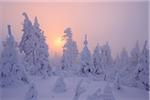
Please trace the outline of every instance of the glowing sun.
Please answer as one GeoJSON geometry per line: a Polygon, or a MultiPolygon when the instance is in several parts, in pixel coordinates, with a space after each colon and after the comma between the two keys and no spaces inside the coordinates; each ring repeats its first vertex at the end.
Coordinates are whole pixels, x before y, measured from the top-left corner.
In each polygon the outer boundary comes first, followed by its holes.
{"type": "Polygon", "coordinates": [[[57,48],[62,48],[64,44],[64,39],[63,41],[61,37],[57,37],[54,41],[54,46],[57,48]]]}

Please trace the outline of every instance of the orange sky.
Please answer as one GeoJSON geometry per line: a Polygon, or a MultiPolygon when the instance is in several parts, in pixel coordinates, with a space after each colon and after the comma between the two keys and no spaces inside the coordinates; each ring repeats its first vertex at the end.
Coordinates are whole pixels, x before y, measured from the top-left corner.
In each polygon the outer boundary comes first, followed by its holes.
{"type": "Polygon", "coordinates": [[[137,40],[139,40],[140,44],[143,44],[143,41],[148,38],[148,6],[147,2],[115,2],[83,3],[18,3],[16,2],[12,3],[6,2],[8,3],[0,3],[0,20],[2,23],[1,25],[0,23],[1,31],[0,35],[3,40],[6,36],[7,31],[6,26],[7,24],[11,24],[17,41],[20,41],[22,34],[21,30],[24,17],[22,16],[22,12],[26,12],[32,21],[36,15],[38,17],[41,28],[45,33],[46,39],[50,49],[51,54],[54,54],[55,51],[59,53],[63,51],[61,47],[63,43],[61,44],[59,40],[63,34],[64,29],[67,27],[71,27],[73,32],[73,37],[75,41],[76,41],[80,52],[83,46],[82,43],[84,38],[84,34],[88,34],[89,47],[92,51],[98,41],[100,45],[101,45],[108,41],[112,49],[113,56],[115,55],[125,46],[127,50],[131,50],[137,40]]]}

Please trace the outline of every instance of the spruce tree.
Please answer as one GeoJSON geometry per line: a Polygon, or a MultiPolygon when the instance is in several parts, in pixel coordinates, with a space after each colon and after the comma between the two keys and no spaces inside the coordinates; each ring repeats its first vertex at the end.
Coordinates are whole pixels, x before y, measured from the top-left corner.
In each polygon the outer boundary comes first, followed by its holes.
{"type": "Polygon", "coordinates": [[[77,63],[78,51],[76,43],[72,38],[72,33],[71,28],[66,28],[64,31],[65,35],[63,36],[66,42],[63,47],[63,52],[62,61],[61,59],[62,64],[61,68],[62,70],[73,71],[75,70],[77,63]]]}
{"type": "Polygon", "coordinates": [[[25,100],[37,100],[38,96],[38,92],[36,86],[33,84],[31,84],[26,94],[25,95],[25,100]]]}
{"type": "Polygon", "coordinates": [[[130,79],[129,81],[129,85],[136,87],[138,87],[139,80],[137,74],[138,65],[140,60],[140,50],[138,41],[137,41],[134,47],[131,51],[130,64],[128,68],[127,69],[127,70],[129,74],[128,75],[130,79]]]}
{"type": "Polygon", "coordinates": [[[56,81],[53,91],[53,92],[58,93],[63,93],[67,91],[66,87],[66,83],[64,82],[64,78],[63,77],[59,77],[56,81]]]}
{"type": "Polygon", "coordinates": [[[104,89],[103,92],[103,100],[115,100],[115,98],[113,94],[112,89],[108,83],[107,84],[104,89]]]}
{"type": "Polygon", "coordinates": [[[140,55],[140,59],[138,63],[137,68],[134,74],[137,84],[137,85],[139,88],[143,88],[147,90],[149,90],[150,86],[149,81],[149,52],[148,43],[146,40],[145,42],[140,55]]]}
{"type": "Polygon", "coordinates": [[[27,77],[25,71],[24,66],[23,64],[21,55],[17,49],[17,43],[15,41],[13,36],[11,32],[11,27],[12,26],[8,25],[8,36],[3,48],[0,59],[0,83],[1,81],[0,85],[3,87],[16,84],[17,83],[23,82],[24,83],[28,83],[27,77]]]}
{"type": "Polygon", "coordinates": [[[121,52],[120,57],[119,66],[117,66],[117,74],[119,74],[115,77],[122,77],[120,78],[119,79],[120,83],[127,84],[127,81],[130,76],[131,73],[129,73],[128,69],[130,65],[128,52],[127,51],[124,47],[121,52]]]}
{"type": "Polygon", "coordinates": [[[93,57],[93,63],[95,72],[94,73],[98,75],[103,75],[104,73],[104,71],[102,67],[101,60],[102,60],[101,56],[100,47],[98,43],[94,50],[93,57]]]}
{"type": "Polygon", "coordinates": [[[106,79],[111,77],[113,75],[110,75],[114,72],[113,69],[114,71],[113,65],[113,61],[111,53],[111,50],[109,45],[107,41],[107,43],[101,47],[101,56],[102,60],[101,61],[102,67],[104,70],[105,75],[104,80],[106,80],[106,79]]]}
{"type": "Polygon", "coordinates": [[[44,33],[39,27],[40,26],[38,22],[37,18],[36,16],[34,22],[33,26],[32,23],[29,19],[26,13],[23,13],[24,17],[25,17],[23,27],[23,36],[19,46],[21,51],[23,51],[25,53],[26,69],[31,75],[45,76],[44,77],[47,75],[47,71],[49,73],[51,72],[51,68],[49,62],[49,58],[48,47],[46,43],[44,33]]]}
{"type": "Polygon", "coordinates": [[[81,73],[86,74],[95,72],[94,71],[94,69],[92,60],[90,50],[89,51],[88,46],[87,35],[85,35],[84,45],[83,49],[81,53],[81,59],[80,57],[81,65],[81,73]]]}
{"type": "Polygon", "coordinates": [[[116,73],[116,77],[114,83],[114,87],[119,90],[121,89],[120,82],[120,77],[118,73],[116,73]]]}
{"type": "Polygon", "coordinates": [[[83,82],[83,80],[80,80],[76,87],[75,94],[73,98],[73,100],[79,100],[79,98],[81,95],[82,94],[87,91],[86,90],[85,88],[81,86],[83,82]]]}
{"type": "Polygon", "coordinates": [[[130,73],[131,72],[132,72],[136,69],[140,59],[140,53],[139,42],[137,41],[134,48],[131,50],[130,64],[130,65],[128,69],[130,73]]]}

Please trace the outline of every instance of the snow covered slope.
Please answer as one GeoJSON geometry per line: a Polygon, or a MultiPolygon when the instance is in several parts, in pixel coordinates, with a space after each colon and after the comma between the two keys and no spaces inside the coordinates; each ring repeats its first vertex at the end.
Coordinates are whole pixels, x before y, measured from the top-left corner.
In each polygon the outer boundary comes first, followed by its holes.
{"type": "MultiPolygon", "coordinates": [[[[92,81],[91,79],[75,77],[64,77],[64,79],[63,80],[66,86],[66,92],[57,93],[53,91],[53,89],[55,85],[57,79],[61,77],[56,76],[52,76],[45,80],[34,80],[34,84],[36,85],[38,96],[37,95],[37,100],[73,100],[73,98],[75,94],[75,90],[77,85],[80,81],[82,78],[83,80],[81,86],[86,89],[85,90],[84,93],[81,94],[79,98],[79,100],[87,100],[87,98],[88,96],[93,94],[96,90],[100,88],[102,93],[105,87],[107,83],[108,82],[102,81],[92,81]]],[[[122,89],[120,90],[115,89],[111,83],[109,83],[112,88],[112,91],[115,98],[115,100],[149,100],[148,96],[148,92],[144,90],[135,88],[128,87],[122,86],[122,89]]],[[[29,88],[29,85],[21,85],[23,86],[15,87],[9,87],[1,89],[1,96],[0,100],[25,100],[25,96],[29,88]]]]}

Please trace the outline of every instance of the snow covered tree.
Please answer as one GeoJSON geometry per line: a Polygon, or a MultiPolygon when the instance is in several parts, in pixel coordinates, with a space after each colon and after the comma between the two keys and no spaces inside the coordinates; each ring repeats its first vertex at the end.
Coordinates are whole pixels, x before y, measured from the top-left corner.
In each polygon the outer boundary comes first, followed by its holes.
{"type": "Polygon", "coordinates": [[[53,92],[58,93],[62,93],[67,91],[65,82],[64,81],[63,77],[59,77],[56,81],[53,91],[53,92]]]}
{"type": "Polygon", "coordinates": [[[114,60],[115,71],[118,72],[119,70],[120,65],[121,61],[120,56],[117,52],[117,55],[115,59],[114,60]]]}
{"type": "Polygon", "coordinates": [[[148,90],[150,89],[149,76],[149,50],[148,41],[145,41],[145,43],[142,50],[140,64],[142,66],[139,66],[138,70],[139,74],[138,72],[139,75],[139,78],[145,89],[148,90]]]}
{"type": "Polygon", "coordinates": [[[78,51],[76,43],[72,38],[72,35],[71,28],[66,28],[64,31],[65,35],[63,36],[66,42],[63,48],[63,49],[62,64],[61,69],[65,70],[72,71],[76,70],[76,66],[75,66],[77,63],[78,51]]]}
{"type": "Polygon", "coordinates": [[[128,52],[127,51],[125,48],[123,48],[120,54],[120,57],[118,59],[118,66],[116,66],[116,75],[117,73],[116,78],[118,77],[119,79],[120,80],[116,79],[114,80],[117,81],[117,80],[121,82],[119,83],[127,84],[127,81],[129,77],[130,73],[128,71],[129,65],[130,65],[128,52]],[[122,78],[119,78],[120,77],[122,78]]]}
{"type": "Polygon", "coordinates": [[[94,48],[93,59],[93,63],[95,71],[95,74],[99,75],[103,75],[104,73],[101,62],[102,57],[101,59],[100,47],[98,43],[95,49],[94,48]]]}
{"type": "Polygon", "coordinates": [[[34,84],[31,84],[29,88],[29,89],[25,95],[25,100],[37,100],[38,93],[36,88],[34,84]]]}
{"type": "Polygon", "coordinates": [[[15,41],[13,36],[11,32],[11,27],[12,26],[8,25],[8,36],[2,51],[0,61],[0,86],[4,87],[6,86],[13,85],[19,82],[28,83],[28,81],[25,71],[24,66],[21,61],[21,56],[18,50],[17,49],[17,43],[15,41]]]}
{"type": "Polygon", "coordinates": [[[84,93],[86,91],[85,88],[81,87],[81,85],[83,81],[82,79],[80,82],[79,80],[79,84],[78,82],[75,92],[75,94],[73,100],[79,100],[80,95],[84,93]]]}
{"type": "Polygon", "coordinates": [[[114,87],[119,90],[121,89],[120,82],[120,78],[118,73],[117,72],[116,77],[114,84],[114,87]]]}
{"type": "Polygon", "coordinates": [[[136,87],[138,87],[138,82],[137,73],[136,73],[140,59],[140,50],[138,41],[137,41],[134,48],[131,50],[130,64],[127,69],[127,71],[129,79],[128,81],[129,81],[128,85],[136,87]]]}
{"type": "Polygon", "coordinates": [[[131,52],[130,65],[128,69],[128,70],[130,73],[134,71],[137,67],[138,63],[140,59],[140,53],[139,42],[137,41],[135,46],[132,50],[131,52]]]}
{"type": "Polygon", "coordinates": [[[92,73],[94,72],[94,68],[91,56],[90,49],[89,51],[88,46],[87,35],[85,35],[84,46],[83,50],[82,50],[80,59],[81,63],[81,73],[85,74],[92,73]]]}
{"type": "Polygon", "coordinates": [[[125,70],[129,65],[129,57],[128,53],[124,47],[122,51],[121,50],[120,59],[120,68],[117,69],[121,70],[125,70]]]}
{"type": "Polygon", "coordinates": [[[103,94],[103,99],[101,100],[115,100],[115,97],[113,95],[112,89],[108,83],[107,84],[104,89],[103,94]]]}
{"type": "Polygon", "coordinates": [[[112,74],[114,69],[113,66],[113,60],[111,54],[111,50],[109,45],[107,41],[107,43],[101,47],[101,59],[102,57],[101,62],[103,70],[104,68],[105,75],[104,80],[105,80],[111,76],[113,76],[110,74],[112,74]]]}
{"type": "Polygon", "coordinates": [[[51,68],[49,62],[49,58],[48,47],[45,41],[44,32],[38,27],[40,26],[38,22],[37,18],[36,16],[34,22],[33,26],[32,23],[29,19],[26,13],[23,13],[23,14],[25,17],[23,27],[23,35],[22,39],[20,43],[20,51],[23,51],[25,53],[26,69],[30,74],[35,75],[44,76],[44,78],[47,74],[48,71],[48,74],[51,70],[51,68]]]}
{"type": "Polygon", "coordinates": [[[145,41],[143,48],[140,55],[140,59],[137,65],[137,67],[134,74],[135,77],[134,77],[136,81],[137,85],[139,88],[143,88],[147,90],[149,90],[150,86],[149,81],[149,52],[148,43],[149,42],[145,41]]]}
{"type": "Polygon", "coordinates": [[[95,91],[92,95],[88,96],[87,100],[115,100],[115,96],[114,98],[112,90],[108,83],[107,84],[104,89],[103,92],[104,93],[101,93],[101,89],[100,88],[95,91]]]}
{"type": "Polygon", "coordinates": [[[100,88],[98,89],[91,95],[87,97],[87,100],[104,100],[103,97],[103,95],[101,93],[101,89],[100,88]]]}

